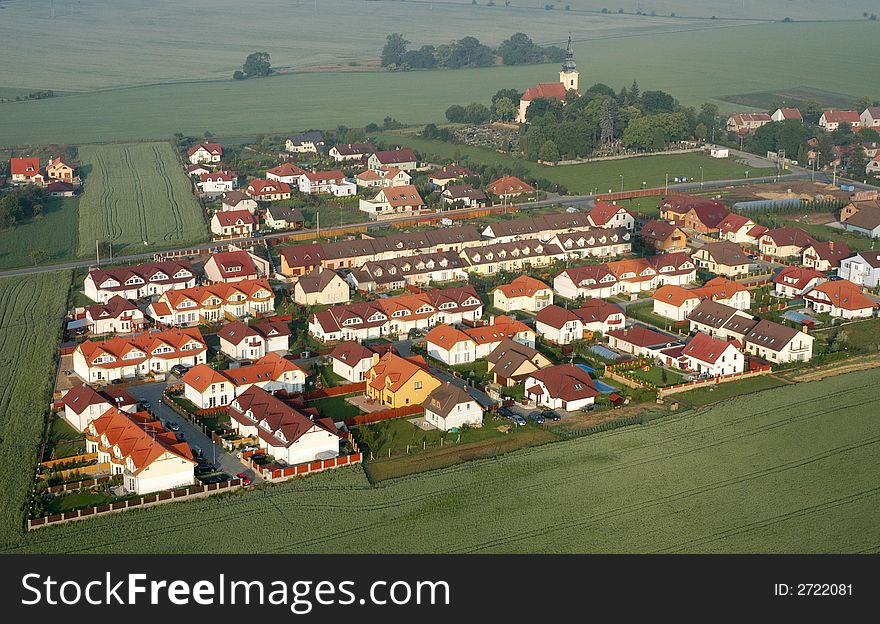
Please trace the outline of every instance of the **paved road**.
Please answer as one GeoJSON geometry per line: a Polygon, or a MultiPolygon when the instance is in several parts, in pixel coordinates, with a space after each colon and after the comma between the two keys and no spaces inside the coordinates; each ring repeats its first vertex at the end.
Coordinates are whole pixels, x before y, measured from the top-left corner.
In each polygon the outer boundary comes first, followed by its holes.
{"type": "Polygon", "coordinates": [[[255,483],[262,479],[248,468],[236,457],[227,451],[220,445],[215,444],[199,429],[188,420],[183,418],[163,403],[161,399],[168,382],[156,382],[132,386],[125,389],[133,396],[139,400],[148,400],[151,405],[151,410],[160,418],[163,423],[170,421],[180,426],[180,433],[184,434],[186,440],[190,445],[200,448],[207,459],[218,466],[219,470],[228,474],[233,477],[239,473],[244,471],[248,473],[255,483]]]}
{"type": "MultiPolygon", "coordinates": [[[[466,382],[443,370],[429,365],[430,372],[442,380],[447,381],[461,388],[468,386],[466,382]]],[[[474,399],[485,409],[490,408],[497,403],[485,393],[471,386],[469,390],[474,399]]]]}

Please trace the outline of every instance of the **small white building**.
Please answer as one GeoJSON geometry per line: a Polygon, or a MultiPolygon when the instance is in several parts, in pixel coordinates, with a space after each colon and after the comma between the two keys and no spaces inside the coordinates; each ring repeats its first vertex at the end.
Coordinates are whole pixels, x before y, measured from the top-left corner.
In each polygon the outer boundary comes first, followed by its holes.
{"type": "Polygon", "coordinates": [[[530,374],[525,380],[524,385],[526,398],[537,405],[547,407],[551,409],[560,409],[571,412],[590,408],[595,402],[595,398],[599,393],[592,379],[587,371],[573,364],[561,364],[541,369],[530,374]]]}
{"type": "Polygon", "coordinates": [[[437,325],[426,335],[426,348],[428,356],[443,362],[448,365],[458,365],[472,362],[476,360],[477,344],[474,339],[464,332],[448,325],[437,325]]]}
{"type": "Polygon", "coordinates": [[[710,157],[714,158],[721,159],[729,158],[729,148],[724,147],[712,146],[709,151],[710,157]]]}
{"type": "Polygon", "coordinates": [[[684,347],[681,354],[686,364],[687,369],[695,373],[704,374],[710,377],[718,377],[743,372],[745,365],[745,356],[735,343],[710,336],[698,331],[687,343],[684,347]]]}
{"type": "Polygon", "coordinates": [[[367,372],[373,365],[375,352],[357,342],[347,341],[336,346],[330,354],[333,372],[351,383],[357,383],[365,380],[367,372]]]}
{"type": "Polygon", "coordinates": [[[483,418],[483,410],[466,388],[459,387],[447,381],[433,390],[421,405],[425,408],[425,422],[443,431],[448,431],[466,426],[475,427],[482,426],[483,418]]]}
{"type": "Polygon", "coordinates": [[[837,271],[838,276],[855,284],[863,286],[867,288],[876,288],[880,283],[880,251],[864,251],[842,261],[837,271]]]}

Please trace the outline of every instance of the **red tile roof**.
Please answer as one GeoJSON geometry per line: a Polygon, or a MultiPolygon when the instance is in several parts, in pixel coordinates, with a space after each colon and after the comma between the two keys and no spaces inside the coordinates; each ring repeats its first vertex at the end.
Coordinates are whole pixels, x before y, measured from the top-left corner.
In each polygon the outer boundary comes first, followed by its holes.
{"type": "Polygon", "coordinates": [[[559,100],[564,100],[567,93],[565,86],[559,81],[554,83],[542,83],[528,88],[521,99],[527,101],[531,101],[538,98],[547,98],[559,100]]]}
{"type": "Polygon", "coordinates": [[[729,347],[733,344],[724,340],[717,339],[702,332],[697,332],[691,339],[683,349],[682,354],[706,363],[715,364],[729,347]]]}

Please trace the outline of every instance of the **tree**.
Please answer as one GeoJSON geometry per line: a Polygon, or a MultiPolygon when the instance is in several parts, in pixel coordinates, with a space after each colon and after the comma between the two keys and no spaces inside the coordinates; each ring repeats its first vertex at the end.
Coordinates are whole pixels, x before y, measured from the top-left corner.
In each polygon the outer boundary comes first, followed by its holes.
{"type": "Polygon", "coordinates": [[[561,117],[562,105],[557,99],[539,97],[533,100],[526,111],[526,120],[530,122],[536,119],[544,117],[548,115],[557,120],[561,117]]]}
{"type": "Polygon", "coordinates": [[[697,138],[704,141],[707,139],[708,133],[708,129],[704,123],[701,122],[697,124],[694,134],[697,138]]]}
{"type": "Polygon", "coordinates": [[[236,70],[233,74],[233,79],[236,80],[242,80],[246,79],[246,76],[243,71],[239,70],[236,70]]]}
{"type": "Polygon", "coordinates": [[[504,97],[494,101],[493,106],[494,116],[500,120],[507,121],[514,119],[518,111],[517,106],[508,98],[504,97]]]}
{"type": "Polygon", "coordinates": [[[269,52],[252,52],[246,59],[242,67],[242,69],[246,77],[261,77],[269,75],[272,71],[269,52]]]}
{"type": "Polygon", "coordinates": [[[491,114],[489,109],[485,105],[475,102],[468,105],[464,108],[464,115],[466,123],[475,124],[482,124],[489,121],[491,114]]]}
{"type": "Polygon", "coordinates": [[[402,34],[398,33],[393,33],[387,36],[385,45],[383,48],[381,56],[381,66],[384,67],[401,65],[404,55],[410,42],[404,38],[402,34]]]}
{"type": "Polygon", "coordinates": [[[464,107],[457,105],[452,105],[446,110],[445,115],[448,121],[452,123],[465,123],[466,119],[466,115],[464,107]]]}
{"type": "Polygon", "coordinates": [[[538,47],[525,33],[517,32],[499,45],[498,52],[502,59],[503,64],[508,65],[513,65],[538,63],[543,60],[543,51],[539,45],[538,47]]]}
{"type": "Polygon", "coordinates": [[[609,98],[604,100],[600,112],[600,117],[599,126],[601,130],[601,143],[609,143],[613,140],[614,130],[614,117],[616,106],[615,101],[609,98]]]}
{"type": "Polygon", "coordinates": [[[789,158],[798,153],[800,146],[805,144],[812,134],[806,125],[797,120],[786,120],[781,122],[767,124],[757,129],[752,140],[752,146],[757,153],[764,153],[771,151],[785,150],[789,158]]]}
{"type": "Polygon", "coordinates": [[[847,159],[845,169],[850,176],[857,178],[863,178],[866,174],[866,169],[868,162],[865,151],[860,145],[854,145],[851,153],[847,159]]]}
{"type": "Polygon", "coordinates": [[[718,106],[712,103],[705,103],[701,105],[699,113],[697,115],[696,120],[698,124],[703,124],[708,130],[717,127],[719,116],[719,111],[718,106]]]}
{"type": "Polygon", "coordinates": [[[674,112],[676,108],[676,103],[674,97],[662,91],[647,91],[642,94],[641,99],[641,108],[647,114],[651,114],[659,112],[674,112]]]}
{"type": "Polygon", "coordinates": [[[640,88],[636,80],[633,80],[629,93],[630,101],[635,102],[639,100],[640,96],[640,88]]]}
{"type": "Polygon", "coordinates": [[[539,160],[549,162],[557,162],[559,159],[559,151],[556,145],[552,140],[548,140],[541,146],[539,154],[539,160]]]}
{"type": "Polygon", "coordinates": [[[861,112],[870,107],[874,105],[874,100],[868,96],[864,96],[859,98],[855,102],[855,107],[856,111],[861,112]]]}
{"type": "Polygon", "coordinates": [[[405,52],[402,58],[402,64],[413,69],[431,69],[435,67],[437,63],[434,46],[426,45],[417,50],[413,50],[405,52]]]}

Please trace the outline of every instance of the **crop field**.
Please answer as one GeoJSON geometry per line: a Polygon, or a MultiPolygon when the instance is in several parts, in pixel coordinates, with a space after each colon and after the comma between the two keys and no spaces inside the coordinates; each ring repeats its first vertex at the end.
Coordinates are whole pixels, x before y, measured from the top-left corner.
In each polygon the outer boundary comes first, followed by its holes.
{"type": "Polygon", "coordinates": [[[880,527],[875,520],[879,501],[880,423],[872,394],[880,380],[880,369],[835,377],[819,382],[787,386],[729,400],[706,409],[668,416],[646,424],[523,450],[502,456],[370,485],[358,466],[259,490],[108,516],[19,536],[6,550],[57,552],[417,552],[816,552],[880,552],[880,527]],[[231,542],[229,536],[243,536],[240,542],[231,542]]]}
{"type": "MultiPolygon", "coordinates": [[[[647,188],[663,187],[668,173],[671,185],[675,176],[686,176],[699,181],[702,167],[703,180],[744,178],[747,170],[750,177],[774,174],[775,169],[761,169],[744,166],[731,159],[714,159],[702,153],[648,156],[551,167],[519,159],[484,148],[423,139],[412,135],[396,134],[385,134],[380,137],[387,143],[413,148],[427,161],[433,157],[485,163],[511,167],[517,164],[524,166],[530,173],[566,187],[570,193],[581,194],[616,192],[621,190],[621,175],[623,175],[623,189],[628,190],[639,189],[644,181],[647,188]]],[[[652,198],[638,200],[648,205],[652,204],[652,198]]]]}
{"type": "Polygon", "coordinates": [[[41,215],[36,218],[20,223],[15,227],[0,231],[0,269],[7,269],[36,264],[59,263],[76,259],[78,230],[77,213],[78,198],[64,198],[62,199],[45,199],[41,215]]]}
{"type": "Polygon", "coordinates": [[[0,279],[0,477],[4,485],[0,491],[0,542],[5,543],[16,538],[21,530],[40,445],[40,440],[55,378],[56,358],[71,276],[69,271],[0,279]]]}
{"type": "Polygon", "coordinates": [[[201,209],[170,145],[166,143],[143,143],[139,144],[89,145],[80,147],[79,156],[85,176],[83,194],[79,201],[79,235],[78,254],[84,257],[95,253],[95,240],[113,240],[115,253],[130,253],[183,245],[207,240],[207,226],[201,209]]]}
{"type": "MultiPolygon", "coordinates": [[[[170,138],[177,130],[197,137],[209,130],[218,136],[286,132],[310,128],[330,128],[342,123],[355,128],[390,116],[407,123],[441,122],[449,105],[489,100],[499,88],[525,89],[534,83],[558,79],[555,65],[539,65],[443,71],[386,72],[328,71],[280,75],[267,79],[236,81],[225,78],[257,44],[235,48],[236,59],[223,69],[224,79],[196,82],[172,82],[173,77],[155,77],[152,85],[94,91],[41,100],[2,104],[0,136],[5,144],[46,143],[79,143],[170,138]],[[357,95],[357,106],[352,106],[351,94],[357,95]]],[[[743,108],[717,99],[731,94],[781,90],[805,86],[853,99],[865,95],[880,97],[880,72],[873,71],[873,58],[853,51],[871,49],[880,30],[877,22],[836,23],[728,23],[681,33],[644,33],[617,40],[590,37],[588,32],[574,46],[583,85],[603,82],[619,89],[637,79],[642,89],[663,89],[690,106],[714,99],[725,112],[743,108]],[[805,41],[847,41],[848,45],[833,47],[811,57],[808,63],[796,61],[805,41]]],[[[160,54],[198,60],[203,54],[177,48],[177,41],[195,46],[199,29],[190,29],[185,36],[163,46],[160,54]]],[[[53,55],[65,63],[77,61],[77,70],[59,69],[71,81],[106,75],[83,64],[80,55],[53,55]]],[[[602,16],[575,16],[563,22],[566,33],[582,19],[590,23],[602,16]]],[[[428,40],[425,26],[404,33],[412,40],[428,40]]],[[[400,29],[397,18],[385,21],[378,30],[383,36],[391,29],[400,29]]],[[[283,29],[286,41],[295,42],[282,19],[268,22],[283,29]]],[[[447,38],[450,31],[441,29],[431,17],[431,31],[447,38]]],[[[279,49],[266,45],[276,64],[282,64],[279,49]]],[[[124,69],[117,56],[107,56],[105,61],[124,69]]],[[[17,65],[8,58],[3,71],[13,72],[17,65]]],[[[488,39],[476,24],[470,33],[488,39]]],[[[178,66],[178,60],[161,64],[161,69],[178,66]]],[[[334,27],[333,43],[344,39],[334,27]]],[[[247,30],[252,41],[266,41],[247,30]]],[[[208,29],[203,34],[211,38],[216,30],[208,29]]],[[[236,26],[223,32],[244,32],[236,26]]],[[[117,75],[114,85],[127,83],[117,75]]],[[[197,10],[187,2],[181,9],[197,10]]],[[[357,34],[368,32],[358,24],[357,34]]],[[[0,77],[0,85],[11,78],[0,77]]]]}

